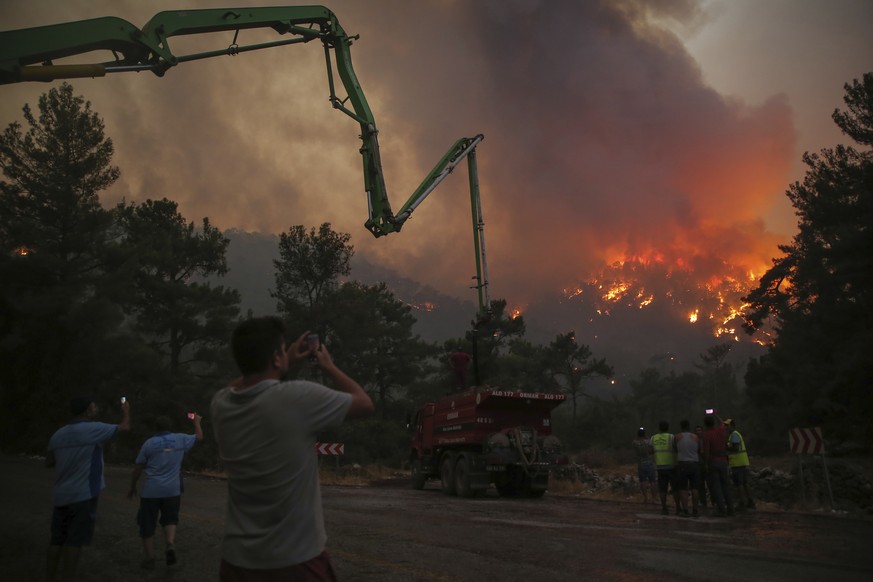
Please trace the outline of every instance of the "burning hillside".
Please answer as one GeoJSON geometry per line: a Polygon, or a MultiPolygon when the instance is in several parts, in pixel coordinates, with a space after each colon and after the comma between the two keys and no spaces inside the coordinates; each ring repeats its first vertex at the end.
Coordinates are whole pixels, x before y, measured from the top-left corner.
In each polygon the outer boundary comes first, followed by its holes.
{"type": "Polygon", "coordinates": [[[632,257],[612,263],[592,279],[574,288],[563,290],[566,300],[584,305],[592,317],[607,317],[619,310],[644,310],[660,308],[674,314],[677,322],[682,321],[709,329],[714,337],[740,341],[741,325],[740,313],[745,306],[741,299],[756,283],[758,276],[755,272],[722,262],[722,273],[700,276],[691,265],[680,259],[668,263],[661,254],[652,258],[632,257]]]}
{"type": "MultiPolygon", "coordinates": [[[[761,354],[767,335],[750,337],[742,330],[740,314],[744,306],[742,299],[756,284],[761,273],[723,261],[705,260],[699,257],[692,260],[670,259],[658,253],[647,256],[632,256],[615,261],[594,275],[548,299],[534,302],[523,310],[531,337],[537,335],[537,330],[576,331],[580,341],[591,346],[594,352],[625,369],[668,363],[681,367],[691,364],[706,350],[716,344],[732,343],[737,364],[743,363],[748,356],[761,354]]],[[[552,341],[552,334],[540,341],[552,341]]]]}

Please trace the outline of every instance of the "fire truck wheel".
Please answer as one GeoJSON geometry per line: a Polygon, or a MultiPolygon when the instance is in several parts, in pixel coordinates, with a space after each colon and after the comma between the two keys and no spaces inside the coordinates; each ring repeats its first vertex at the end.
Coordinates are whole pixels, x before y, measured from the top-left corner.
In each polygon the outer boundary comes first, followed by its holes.
{"type": "Polygon", "coordinates": [[[421,490],[425,487],[426,478],[423,472],[421,462],[418,458],[411,462],[412,484],[413,489],[417,490],[421,490]]]}
{"type": "Polygon", "coordinates": [[[455,488],[458,496],[467,498],[475,496],[470,484],[470,461],[467,455],[462,453],[459,457],[455,465],[454,473],[455,479],[455,488]]]}
{"type": "Polygon", "coordinates": [[[443,458],[440,468],[442,491],[447,495],[456,495],[456,490],[455,486],[454,473],[455,458],[454,454],[448,453],[443,458]]]}

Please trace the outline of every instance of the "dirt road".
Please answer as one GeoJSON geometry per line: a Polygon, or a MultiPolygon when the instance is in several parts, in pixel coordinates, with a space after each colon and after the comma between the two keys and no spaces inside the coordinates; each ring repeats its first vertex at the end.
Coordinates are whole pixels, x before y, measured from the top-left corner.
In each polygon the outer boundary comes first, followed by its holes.
{"type": "MultiPolygon", "coordinates": [[[[325,487],[323,492],[329,540],[327,546],[342,581],[469,581],[690,580],[873,580],[872,521],[834,516],[754,511],[730,519],[665,517],[638,504],[548,496],[539,500],[508,500],[492,495],[478,499],[449,498],[432,486],[420,492],[402,487],[325,487]]],[[[130,468],[108,467],[107,489],[101,498],[95,543],[84,551],[81,567],[82,579],[107,582],[143,580],[216,581],[224,509],[225,483],[217,479],[187,478],[177,542],[180,563],[169,570],[161,564],[153,573],[138,569],[141,553],[134,522],[136,504],[123,497],[129,482],[130,468]]],[[[0,531],[0,579],[14,581],[41,580],[49,529],[51,473],[37,460],[0,456],[0,498],[3,504],[0,531]]]]}

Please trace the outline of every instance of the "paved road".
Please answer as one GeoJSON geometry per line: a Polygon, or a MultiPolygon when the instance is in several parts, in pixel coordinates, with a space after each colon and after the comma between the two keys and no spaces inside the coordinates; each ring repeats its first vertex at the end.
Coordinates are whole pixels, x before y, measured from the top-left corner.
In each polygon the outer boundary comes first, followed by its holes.
{"type": "MultiPolygon", "coordinates": [[[[403,487],[323,488],[330,552],[341,581],[437,581],[444,582],[624,580],[781,580],[800,581],[873,579],[873,521],[832,516],[755,511],[730,519],[664,517],[637,504],[547,496],[539,500],[506,500],[493,495],[478,499],[448,498],[433,486],[419,492],[403,487]]],[[[95,544],[84,553],[82,564],[83,579],[101,581],[156,580],[196,581],[216,580],[225,491],[224,481],[189,477],[177,542],[181,564],[148,573],[139,570],[140,548],[133,522],[136,505],[124,499],[130,468],[110,467],[107,471],[108,488],[101,498],[95,544]]],[[[0,456],[0,498],[3,504],[0,526],[0,580],[41,580],[49,526],[51,473],[36,460],[0,456]]]]}

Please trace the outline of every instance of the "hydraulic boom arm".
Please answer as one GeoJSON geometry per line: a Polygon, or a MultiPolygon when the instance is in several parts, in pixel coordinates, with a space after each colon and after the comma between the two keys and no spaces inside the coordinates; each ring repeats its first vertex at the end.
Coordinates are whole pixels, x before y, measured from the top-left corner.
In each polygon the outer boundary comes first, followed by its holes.
{"type": "Polygon", "coordinates": [[[158,13],[141,29],[120,18],[108,17],[23,29],[0,32],[0,84],[102,76],[115,72],[149,71],[162,77],[168,69],[185,62],[273,47],[320,40],[324,48],[331,105],[359,123],[365,190],[367,194],[369,217],[364,226],[376,237],[399,231],[414,210],[465,156],[469,159],[480,310],[488,310],[487,283],[481,215],[475,164],[475,147],[483,139],[482,135],[458,140],[451,148],[396,215],[392,212],[385,186],[374,117],[352,67],[350,45],[358,36],[349,37],[340,25],[334,13],[323,6],[271,7],[167,11],[158,13]],[[173,37],[218,32],[233,32],[232,41],[225,47],[210,51],[181,55],[173,53],[170,41],[173,37]],[[241,30],[272,29],[280,38],[276,41],[245,45],[239,44],[241,30]],[[53,64],[58,59],[88,54],[97,51],[111,51],[114,60],[81,64],[53,64]],[[346,98],[338,98],[334,81],[334,65],[346,92],[346,98]]]}

